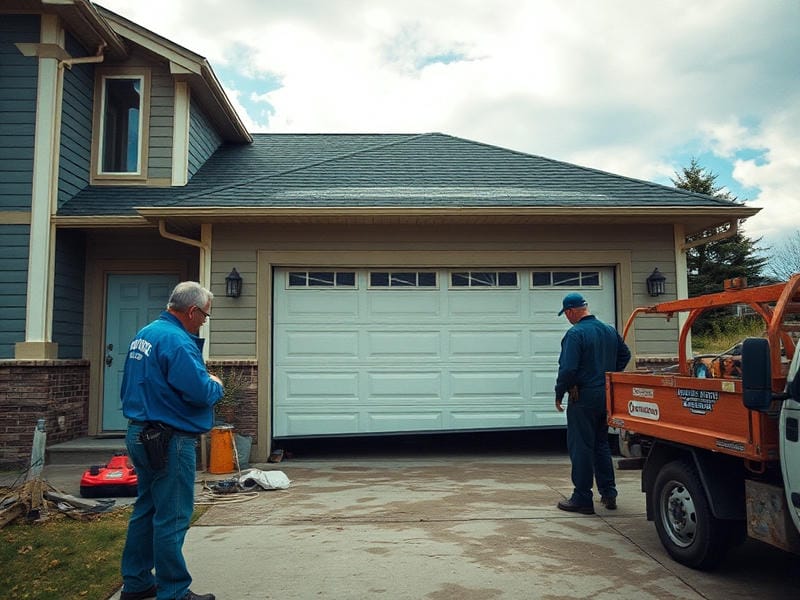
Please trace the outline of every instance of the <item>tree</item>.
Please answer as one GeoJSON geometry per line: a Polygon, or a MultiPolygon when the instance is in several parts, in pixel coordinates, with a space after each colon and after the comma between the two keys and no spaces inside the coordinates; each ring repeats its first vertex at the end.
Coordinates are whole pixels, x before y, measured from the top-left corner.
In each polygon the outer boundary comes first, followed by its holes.
{"type": "MultiPolygon", "coordinates": [[[[688,282],[689,297],[710,293],[723,291],[723,280],[736,277],[746,277],[749,285],[759,285],[766,282],[762,272],[769,259],[759,255],[760,250],[757,245],[761,239],[754,240],[740,233],[736,233],[729,237],[712,241],[690,248],[687,252],[688,282]]],[[[696,159],[692,158],[689,167],[684,167],[682,173],[677,173],[672,182],[678,188],[730,201],[738,199],[716,183],[717,175],[701,167],[696,159]]],[[[694,324],[693,333],[704,333],[712,329],[712,321],[720,316],[709,310],[694,324]]],[[[723,232],[725,228],[719,228],[698,234],[697,239],[723,232]]]]}
{"type": "Polygon", "coordinates": [[[794,274],[800,272],[800,231],[796,231],[772,252],[770,258],[767,270],[772,277],[778,281],[786,281],[794,274]]]}

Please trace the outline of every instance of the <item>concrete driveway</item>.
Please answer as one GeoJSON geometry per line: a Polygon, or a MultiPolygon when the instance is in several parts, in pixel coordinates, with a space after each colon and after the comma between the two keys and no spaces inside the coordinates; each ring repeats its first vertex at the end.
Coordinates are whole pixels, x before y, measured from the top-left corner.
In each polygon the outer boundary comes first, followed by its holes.
{"type": "Polygon", "coordinates": [[[573,515],[557,510],[556,501],[570,494],[569,462],[562,452],[538,451],[507,454],[436,455],[432,457],[341,457],[318,460],[294,459],[260,468],[282,470],[292,481],[290,488],[257,493],[253,499],[230,498],[237,503],[214,504],[188,533],[185,553],[195,580],[192,588],[199,593],[213,591],[219,599],[363,599],[367,598],[449,600],[590,598],[597,599],[782,599],[800,597],[799,559],[753,540],[732,551],[724,565],[714,573],[699,573],[673,562],[662,549],[652,523],[645,520],[644,496],[639,490],[639,471],[618,471],[619,510],[607,511],[598,503],[596,516],[573,515]]]}

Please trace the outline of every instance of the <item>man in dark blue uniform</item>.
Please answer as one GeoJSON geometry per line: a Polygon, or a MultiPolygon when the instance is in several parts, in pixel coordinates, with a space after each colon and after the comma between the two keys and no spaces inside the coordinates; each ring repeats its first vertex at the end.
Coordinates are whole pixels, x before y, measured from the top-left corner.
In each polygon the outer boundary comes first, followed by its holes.
{"type": "Polygon", "coordinates": [[[138,494],[130,519],[122,560],[123,589],[120,600],[142,600],[156,597],[160,600],[214,600],[214,594],[195,595],[189,588],[191,580],[182,552],[183,543],[193,510],[197,437],[211,429],[213,422],[213,405],[223,396],[223,387],[219,378],[208,373],[202,355],[203,340],[198,335],[200,327],[210,317],[212,293],[195,282],[181,282],[174,288],[164,312],[154,321],[140,330],[130,345],[126,359],[121,392],[123,415],[130,420],[125,444],[138,476],[138,494]]]}
{"type": "Polygon", "coordinates": [[[630,350],[613,327],[602,322],[590,313],[585,299],[579,293],[570,293],[564,297],[559,315],[564,314],[572,325],[563,337],[555,393],[555,407],[563,413],[562,400],[565,394],[570,393],[567,414],[567,444],[572,466],[571,476],[574,488],[571,498],[557,502],[558,509],[585,514],[594,514],[592,491],[593,478],[596,480],[602,503],[608,509],[616,509],[617,493],[609,443],[605,391],[605,372],[624,370],[631,357],[630,350]]]}

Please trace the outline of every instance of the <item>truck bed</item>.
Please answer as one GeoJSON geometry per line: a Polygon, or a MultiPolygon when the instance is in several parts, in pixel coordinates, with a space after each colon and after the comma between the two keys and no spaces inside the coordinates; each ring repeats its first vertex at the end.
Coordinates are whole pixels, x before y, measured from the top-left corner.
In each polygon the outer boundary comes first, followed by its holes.
{"type": "Polygon", "coordinates": [[[610,425],[638,434],[689,445],[739,457],[752,461],[764,462],[778,460],[778,412],[764,413],[747,410],[742,403],[742,384],[740,379],[708,379],[669,374],[648,374],[628,372],[606,374],[606,393],[610,425]]]}

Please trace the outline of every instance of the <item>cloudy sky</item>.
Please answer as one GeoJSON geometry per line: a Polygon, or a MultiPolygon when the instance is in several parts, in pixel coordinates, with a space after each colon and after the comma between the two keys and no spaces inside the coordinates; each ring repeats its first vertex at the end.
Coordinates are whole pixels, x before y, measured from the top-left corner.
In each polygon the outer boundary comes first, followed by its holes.
{"type": "Polygon", "coordinates": [[[251,132],[338,132],[411,133],[440,132],[668,185],[693,157],[718,176],[717,182],[740,199],[764,209],[745,224],[747,235],[763,238],[762,246],[780,247],[782,240],[800,229],[800,0],[375,0],[99,0],[100,4],[207,58],[251,132]]]}

